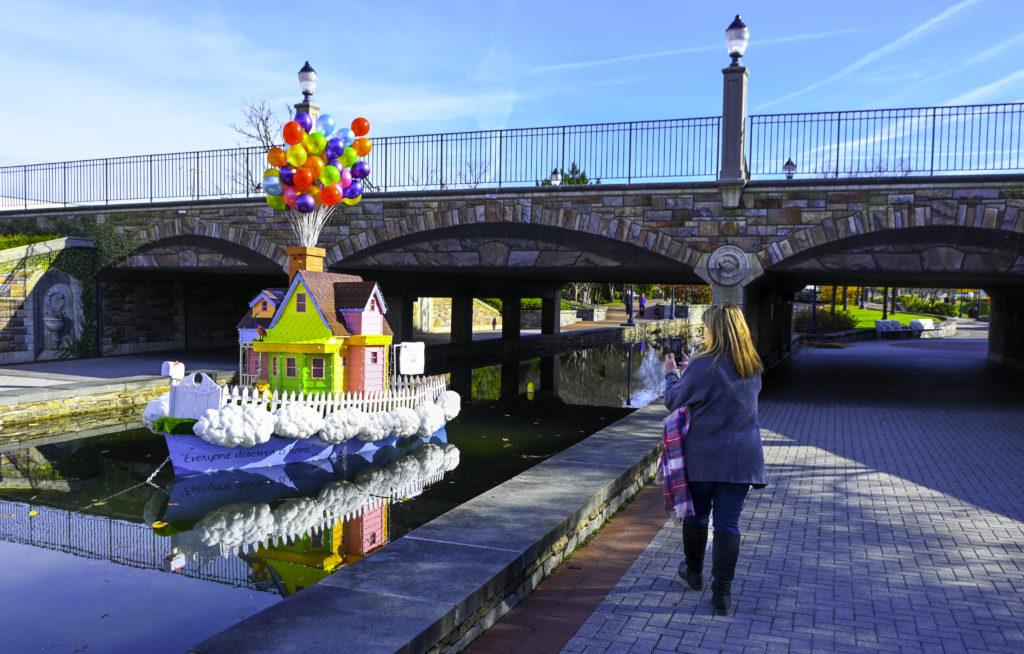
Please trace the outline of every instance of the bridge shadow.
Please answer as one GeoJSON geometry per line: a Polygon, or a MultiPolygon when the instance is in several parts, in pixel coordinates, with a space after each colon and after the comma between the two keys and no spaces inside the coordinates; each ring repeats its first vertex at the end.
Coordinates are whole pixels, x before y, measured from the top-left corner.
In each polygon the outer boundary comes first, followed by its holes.
{"type": "Polygon", "coordinates": [[[760,404],[760,422],[766,447],[788,446],[818,448],[878,472],[894,475],[1013,519],[1024,520],[1024,433],[1020,427],[1024,422],[1024,378],[986,361],[987,343],[982,339],[864,342],[841,349],[804,349],[768,372],[760,404]]]}

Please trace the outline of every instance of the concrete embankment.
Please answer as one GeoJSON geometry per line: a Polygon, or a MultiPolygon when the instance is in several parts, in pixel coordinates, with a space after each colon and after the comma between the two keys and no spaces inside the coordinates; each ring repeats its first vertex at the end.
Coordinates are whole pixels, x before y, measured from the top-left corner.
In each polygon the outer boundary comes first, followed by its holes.
{"type": "Polygon", "coordinates": [[[645,407],[508,481],[395,540],[378,553],[343,568],[315,586],[306,589],[196,645],[191,652],[209,654],[243,651],[255,653],[334,652],[348,644],[363,652],[445,652],[459,651],[525,597],[653,476],[660,451],[663,405],[645,407]]]}

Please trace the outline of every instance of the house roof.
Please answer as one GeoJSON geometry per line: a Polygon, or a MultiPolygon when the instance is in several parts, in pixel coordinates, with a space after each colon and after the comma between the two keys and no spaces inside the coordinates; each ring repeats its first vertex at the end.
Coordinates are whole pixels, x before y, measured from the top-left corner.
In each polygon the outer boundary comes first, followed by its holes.
{"type": "Polygon", "coordinates": [[[351,284],[366,284],[360,276],[336,273],[309,271],[301,271],[296,275],[300,275],[313,300],[325,318],[327,325],[335,336],[348,336],[352,334],[343,321],[336,305],[336,288],[347,286],[351,284]]]}
{"type": "Polygon", "coordinates": [[[258,326],[262,327],[265,329],[272,323],[272,317],[255,318],[248,314],[237,324],[237,329],[254,329],[258,326]]]}
{"type": "Polygon", "coordinates": [[[275,307],[279,306],[287,291],[287,288],[270,288],[266,289],[262,289],[258,295],[249,303],[250,307],[254,306],[262,297],[266,296],[267,299],[270,300],[275,307]]]}

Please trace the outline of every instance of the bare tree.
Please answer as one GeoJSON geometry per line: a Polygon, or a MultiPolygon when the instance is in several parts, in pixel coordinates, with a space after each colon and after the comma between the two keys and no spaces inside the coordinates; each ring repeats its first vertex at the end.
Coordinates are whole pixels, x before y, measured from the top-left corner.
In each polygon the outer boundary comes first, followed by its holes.
{"type": "MultiPolygon", "coordinates": [[[[234,123],[230,124],[231,128],[245,140],[238,144],[242,147],[250,147],[257,146],[262,149],[264,153],[281,142],[282,123],[266,101],[261,100],[245,105],[242,110],[245,119],[242,124],[234,123]]],[[[244,166],[245,170],[232,174],[235,186],[242,186],[251,192],[261,192],[262,169],[260,166],[244,166]]],[[[290,120],[293,114],[293,108],[286,106],[287,114],[290,120]]]]}

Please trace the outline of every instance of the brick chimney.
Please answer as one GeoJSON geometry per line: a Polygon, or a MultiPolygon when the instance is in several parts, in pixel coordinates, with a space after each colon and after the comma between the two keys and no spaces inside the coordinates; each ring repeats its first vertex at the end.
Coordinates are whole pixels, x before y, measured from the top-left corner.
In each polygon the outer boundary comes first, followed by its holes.
{"type": "Polygon", "coordinates": [[[285,249],[289,256],[289,281],[290,283],[298,271],[310,271],[323,272],[323,262],[326,255],[326,249],[314,247],[290,246],[285,249]]]}

